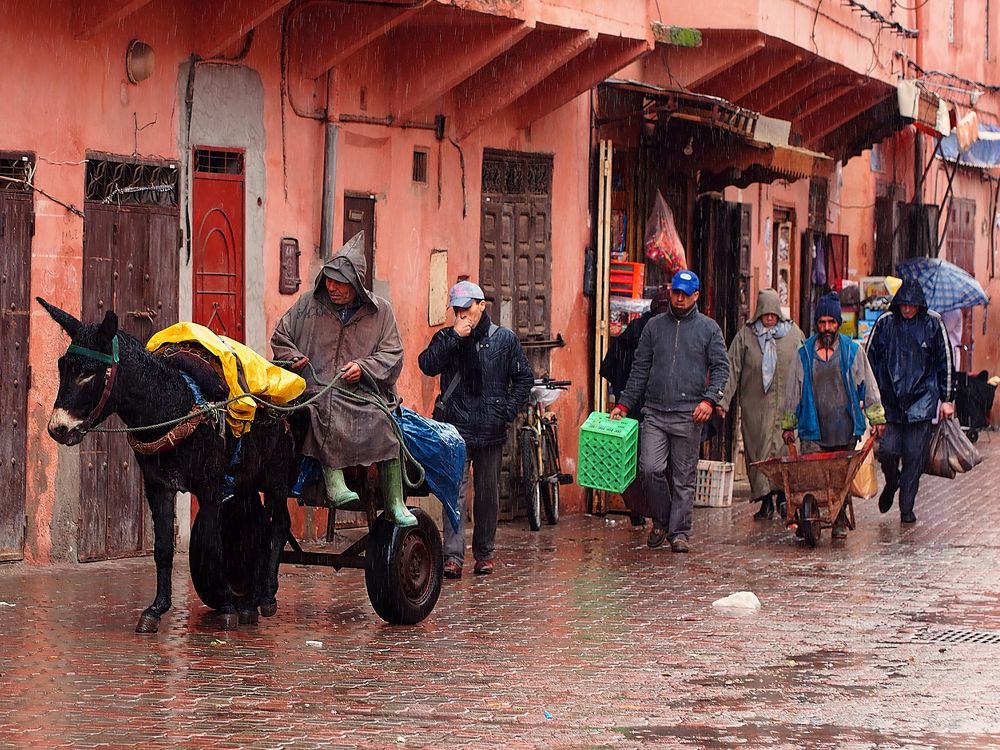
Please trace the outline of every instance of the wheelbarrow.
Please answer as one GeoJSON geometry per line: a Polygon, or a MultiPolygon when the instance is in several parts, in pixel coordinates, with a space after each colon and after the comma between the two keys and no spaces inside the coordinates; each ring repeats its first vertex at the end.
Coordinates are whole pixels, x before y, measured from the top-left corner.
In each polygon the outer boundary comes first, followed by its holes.
{"type": "Polygon", "coordinates": [[[794,446],[789,447],[790,455],[756,462],[751,465],[767,476],[771,482],[784,490],[787,505],[785,515],[786,523],[811,547],[816,547],[821,537],[822,529],[831,527],[846,504],[848,528],[854,530],[855,522],[851,492],[853,479],[874,445],[874,436],[870,436],[858,450],[815,453],[798,456],[794,446]]]}

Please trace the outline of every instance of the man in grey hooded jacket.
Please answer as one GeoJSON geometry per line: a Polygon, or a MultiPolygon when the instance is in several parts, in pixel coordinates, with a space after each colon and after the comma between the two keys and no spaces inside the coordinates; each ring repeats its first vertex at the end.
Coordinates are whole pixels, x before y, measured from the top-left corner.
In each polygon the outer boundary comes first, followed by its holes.
{"type": "Polygon", "coordinates": [[[709,419],[724,393],[730,373],[728,357],[721,330],[716,322],[697,311],[697,301],[700,295],[700,281],[692,271],[682,270],[675,274],[671,283],[670,306],[666,312],[651,319],[642,332],[627,387],[609,416],[618,420],[643,401],[640,469],[654,524],[647,541],[649,548],[660,547],[668,537],[673,552],[688,553],[694,501],[698,458],[703,426],[709,419]]]}
{"type": "Polygon", "coordinates": [[[343,507],[356,501],[359,496],[345,485],[342,468],[377,463],[387,513],[398,526],[414,526],[418,520],[404,507],[399,444],[391,416],[364,400],[379,399],[390,410],[398,404],[394,386],[403,366],[403,347],[390,302],[368,291],[364,285],[367,273],[363,232],[356,235],[323,265],[313,289],[304,293],[280,320],[270,341],[275,359],[291,361],[291,367],[307,379],[307,395],[314,394],[338,376],[339,384],[309,406],[311,427],[302,448],[303,455],[314,457],[323,466],[327,498],[333,507],[343,507]],[[358,399],[345,394],[340,388],[356,392],[358,399]]]}

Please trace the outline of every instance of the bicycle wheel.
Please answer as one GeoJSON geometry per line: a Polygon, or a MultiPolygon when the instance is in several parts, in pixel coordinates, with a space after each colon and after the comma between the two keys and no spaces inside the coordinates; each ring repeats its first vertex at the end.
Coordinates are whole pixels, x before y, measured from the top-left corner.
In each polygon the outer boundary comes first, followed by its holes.
{"type": "Polygon", "coordinates": [[[541,484],[541,493],[546,519],[549,525],[556,525],[559,519],[560,487],[558,482],[559,470],[558,444],[553,429],[544,429],[542,437],[543,443],[543,454],[545,459],[541,484]]]}
{"type": "Polygon", "coordinates": [[[525,503],[530,527],[532,531],[539,531],[541,524],[541,491],[538,479],[538,472],[536,447],[536,439],[533,433],[526,430],[520,433],[519,440],[520,473],[522,493],[525,503]]]}

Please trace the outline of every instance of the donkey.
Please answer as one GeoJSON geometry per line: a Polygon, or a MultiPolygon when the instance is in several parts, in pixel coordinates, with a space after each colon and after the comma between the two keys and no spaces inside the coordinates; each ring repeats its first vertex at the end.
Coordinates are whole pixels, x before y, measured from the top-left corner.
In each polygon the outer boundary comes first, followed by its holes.
{"type": "MultiPolygon", "coordinates": [[[[161,441],[162,452],[140,452],[133,443],[153,521],[157,585],[155,599],[140,615],[135,632],[152,634],[158,630],[161,616],[171,608],[171,576],[174,552],[173,535],[176,492],[189,490],[199,498],[199,513],[196,519],[199,561],[219,568],[218,576],[202,577],[199,593],[208,605],[220,610],[225,628],[256,622],[258,613],[268,618],[277,612],[278,567],[281,551],[291,531],[287,500],[298,466],[297,449],[308,425],[304,412],[296,412],[286,421],[264,407],[258,409],[251,429],[242,437],[238,463],[231,465],[236,442],[227,430],[217,430],[210,421],[200,421],[189,435],[175,443],[171,436],[161,441]],[[228,529],[252,526],[252,517],[235,508],[252,508],[263,491],[264,538],[258,533],[251,533],[264,548],[253,550],[253,539],[246,539],[248,550],[242,557],[255,568],[242,579],[252,581],[252,592],[230,590],[227,573],[237,561],[222,558],[235,547],[231,538],[223,545],[219,530],[228,524],[228,529]],[[235,478],[234,497],[224,501],[224,476],[228,472],[235,478]],[[222,590],[203,592],[206,579],[222,590]]],[[[88,431],[115,413],[130,429],[157,424],[191,415],[197,402],[180,368],[172,360],[151,355],[138,340],[119,329],[116,313],[108,311],[100,324],[85,324],[39,297],[38,301],[72,339],[71,345],[59,361],[59,388],[47,429],[52,438],[65,446],[78,445],[88,431]]],[[[147,446],[173,430],[164,426],[134,433],[147,446]]],[[[189,432],[197,417],[184,424],[189,432]]]]}

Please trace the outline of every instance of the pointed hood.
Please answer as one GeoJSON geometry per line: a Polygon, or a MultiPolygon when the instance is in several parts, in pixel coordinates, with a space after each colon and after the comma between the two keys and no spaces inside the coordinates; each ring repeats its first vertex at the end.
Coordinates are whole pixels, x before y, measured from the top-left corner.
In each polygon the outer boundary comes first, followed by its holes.
{"type": "Polygon", "coordinates": [[[893,297],[890,306],[890,310],[894,312],[899,312],[899,306],[904,304],[917,306],[919,310],[918,314],[926,313],[928,308],[923,290],[918,280],[914,278],[906,278],[897,292],[893,297]]]}
{"type": "Polygon", "coordinates": [[[755,323],[765,314],[776,314],[780,322],[786,319],[781,310],[780,299],[777,291],[769,288],[759,290],[754,316],[749,322],[749,326],[755,323]]]}
{"type": "Polygon", "coordinates": [[[378,307],[374,297],[365,287],[364,283],[367,277],[367,262],[365,256],[365,234],[363,230],[353,237],[333,254],[331,258],[324,264],[316,278],[314,293],[324,298],[328,298],[325,288],[324,278],[329,278],[351,284],[354,288],[363,304],[378,307]]]}

